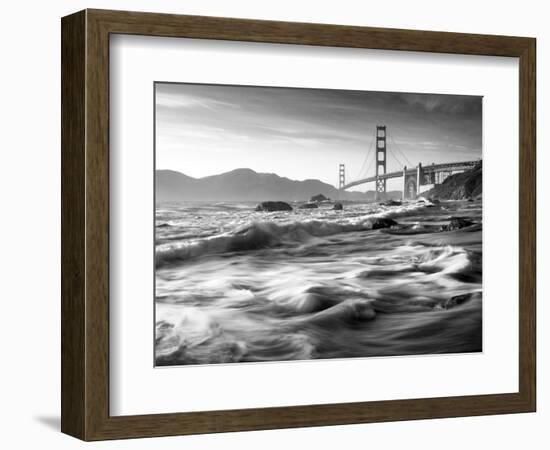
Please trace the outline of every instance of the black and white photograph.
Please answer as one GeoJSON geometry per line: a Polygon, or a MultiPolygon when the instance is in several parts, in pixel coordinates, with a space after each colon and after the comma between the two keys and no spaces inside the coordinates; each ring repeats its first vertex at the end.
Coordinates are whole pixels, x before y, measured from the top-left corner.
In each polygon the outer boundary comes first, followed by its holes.
{"type": "Polygon", "coordinates": [[[155,232],[155,366],[173,366],[482,352],[482,96],[156,82],[154,86],[155,232]]]}
{"type": "Polygon", "coordinates": [[[550,175],[550,128],[550,82],[550,44],[547,3],[528,0],[514,6],[495,1],[465,1],[448,6],[439,1],[344,2],[221,0],[195,1],[5,1],[0,18],[5,65],[2,71],[2,256],[2,421],[0,449],[87,450],[148,450],[362,450],[366,447],[415,450],[548,450],[550,419],[550,305],[550,207],[550,175]]]}

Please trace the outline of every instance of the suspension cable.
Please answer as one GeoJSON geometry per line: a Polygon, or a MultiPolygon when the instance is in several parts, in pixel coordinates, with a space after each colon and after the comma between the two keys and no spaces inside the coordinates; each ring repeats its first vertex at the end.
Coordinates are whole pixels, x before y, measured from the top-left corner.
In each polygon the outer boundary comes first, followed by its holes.
{"type": "MultiPolygon", "coordinates": [[[[405,152],[402,150],[401,149],[397,144],[393,138],[391,134],[390,133],[389,137],[396,149],[401,155],[404,159],[410,168],[411,167],[413,166],[406,156],[405,152]]],[[[400,128],[399,126],[398,128],[400,128]]]]}
{"type": "Polygon", "coordinates": [[[362,174],[364,173],[363,170],[367,164],[368,163],[369,163],[367,169],[370,168],[369,157],[372,151],[373,143],[374,143],[375,135],[373,134],[369,145],[368,150],[362,164],[357,176],[355,179],[356,180],[360,179],[362,174]]]}
{"type": "Polygon", "coordinates": [[[396,161],[398,165],[398,169],[402,169],[404,165],[397,157],[393,152],[386,152],[389,153],[392,157],[395,161],[396,161]]]}

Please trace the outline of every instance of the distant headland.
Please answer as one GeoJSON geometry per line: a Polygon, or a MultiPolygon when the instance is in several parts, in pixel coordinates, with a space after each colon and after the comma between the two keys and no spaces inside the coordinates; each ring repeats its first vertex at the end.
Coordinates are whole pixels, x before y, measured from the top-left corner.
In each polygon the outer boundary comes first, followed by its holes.
{"type": "MultiPolygon", "coordinates": [[[[352,201],[374,201],[375,191],[360,192],[354,191],[339,191],[336,187],[316,179],[294,180],[271,173],[260,173],[248,168],[240,168],[225,173],[199,178],[194,178],[179,172],[170,170],[156,170],[156,202],[177,201],[256,201],[275,200],[292,202],[297,201],[309,201],[312,197],[320,195],[333,200],[352,201]]],[[[378,200],[401,199],[401,191],[391,191],[386,193],[382,199],[379,195],[378,200]]]]}

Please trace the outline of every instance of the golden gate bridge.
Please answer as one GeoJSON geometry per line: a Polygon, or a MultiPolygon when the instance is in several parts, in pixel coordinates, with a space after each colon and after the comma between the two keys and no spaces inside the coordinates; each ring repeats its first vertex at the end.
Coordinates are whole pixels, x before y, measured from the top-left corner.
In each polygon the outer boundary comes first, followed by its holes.
{"type": "MultiPolygon", "coordinates": [[[[461,172],[471,169],[479,164],[480,160],[449,162],[437,164],[433,163],[423,165],[420,161],[415,167],[409,162],[404,152],[393,142],[396,151],[389,153],[387,145],[387,126],[376,125],[375,143],[375,174],[370,176],[359,176],[351,181],[347,181],[345,164],[339,164],[339,189],[344,190],[367,183],[375,183],[375,200],[382,193],[386,193],[386,183],[388,179],[403,177],[403,199],[415,199],[420,191],[420,185],[434,185],[442,183],[446,177],[454,173],[461,172]],[[386,171],[388,154],[392,155],[396,161],[404,169],[391,172],[386,171]],[[409,167],[401,162],[402,157],[409,167]]],[[[372,142],[360,172],[361,173],[368,162],[372,147],[372,142]]]]}

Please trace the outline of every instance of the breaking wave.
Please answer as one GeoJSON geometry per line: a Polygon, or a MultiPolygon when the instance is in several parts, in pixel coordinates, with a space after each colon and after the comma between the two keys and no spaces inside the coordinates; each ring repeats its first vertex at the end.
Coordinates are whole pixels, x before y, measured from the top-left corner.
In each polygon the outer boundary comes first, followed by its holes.
{"type": "Polygon", "coordinates": [[[257,221],[237,227],[236,230],[218,235],[207,237],[157,245],[156,250],[156,266],[160,267],[175,262],[187,260],[205,255],[253,250],[283,246],[297,245],[307,242],[310,238],[324,237],[347,232],[369,231],[376,227],[381,219],[391,219],[399,217],[424,207],[424,205],[408,205],[401,207],[382,211],[357,217],[347,218],[340,221],[328,220],[297,220],[284,223],[271,221],[257,221]]]}
{"type": "Polygon", "coordinates": [[[186,206],[176,205],[157,214],[157,224],[170,224],[156,228],[156,305],[155,362],[159,366],[226,363],[466,352],[482,351],[482,221],[481,204],[448,203],[428,207],[419,203],[387,207],[379,205],[346,205],[344,212],[321,208],[306,211],[258,213],[249,208],[230,208],[226,205],[186,206]],[[458,229],[444,228],[456,216],[468,218],[473,225],[458,229]]]}

